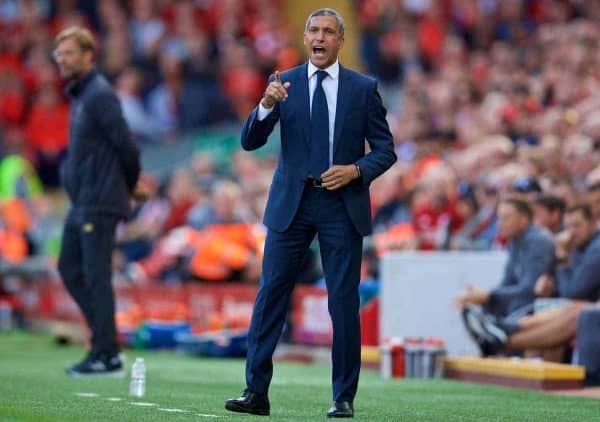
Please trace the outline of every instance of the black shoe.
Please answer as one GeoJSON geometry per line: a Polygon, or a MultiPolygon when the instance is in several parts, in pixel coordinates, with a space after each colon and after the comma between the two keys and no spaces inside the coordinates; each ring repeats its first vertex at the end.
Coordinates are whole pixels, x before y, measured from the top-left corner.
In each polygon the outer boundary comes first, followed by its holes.
{"type": "Polygon", "coordinates": [[[471,337],[476,341],[480,348],[483,356],[495,355],[503,349],[509,337],[506,332],[494,317],[485,314],[480,310],[473,306],[468,306],[463,309],[462,318],[465,326],[471,337]]]}
{"type": "Polygon", "coordinates": [[[74,365],[66,370],[68,374],[74,377],[101,376],[124,377],[123,365],[119,355],[107,356],[97,355],[90,353],[80,362],[74,365]]]}
{"type": "Polygon", "coordinates": [[[268,416],[270,413],[270,406],[267,394],[261,394],[252,392],[246,389],[240,397],[230,399],[225,402],[225,408],[230,411],[242,413],[247,413],[257,415],[268,416]]]}
{"type": "Polygon", "coordinates": [[[340,402],[334,402],[332,406],[327,413],[327,418],[353,418],[354,414],[353,403],[346,401],[340,402]]]}

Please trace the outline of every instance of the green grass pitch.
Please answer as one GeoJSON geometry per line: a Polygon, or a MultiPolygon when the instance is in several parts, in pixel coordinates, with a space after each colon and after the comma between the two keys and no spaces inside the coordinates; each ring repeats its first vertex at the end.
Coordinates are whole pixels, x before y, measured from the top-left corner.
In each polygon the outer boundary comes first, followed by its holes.
{"type": "MultiPolygon", "coordinates": [[[[147,365],[147,395],[141,400],[128,397],[128,380],[104,378],[88,379],[73,379],[66,376],[63,369],[83,356],[82,348],[55,346],[49,336],[17,333],[0,335],[0,421],[171,421],[256,419],[261,417],[233,414],[225,411],[223,405],[225,399],[239,394],[243,387],[243,361],[193,358],[170,352],[125,351],[128,368],[137,356],[145,357],[147,365]],[[138,406],[134,402],[154,403],[154,406],[138,406]],[[77,394],[97,394],[91,397],[77,394]]],[[[375,372],[363,370],[355,406],[357,420],[372,421],[587,421],[600,420],[600,400],[562,397],[516,389],[498,388],[440,380],[381,380],[375,372]]],[[[330,403],[329,366],[276,363],[270,395],[272,420],[299,421],[323,420],[330,403]]]]}

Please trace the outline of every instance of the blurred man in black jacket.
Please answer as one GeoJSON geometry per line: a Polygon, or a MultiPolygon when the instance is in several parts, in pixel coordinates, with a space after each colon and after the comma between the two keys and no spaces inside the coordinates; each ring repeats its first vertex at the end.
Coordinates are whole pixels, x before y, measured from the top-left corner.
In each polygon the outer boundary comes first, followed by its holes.
{"type": "Polygon", "coordinates": [[[68,81],[67,93],[71,100],[68,155],[62,167],[62,181],[72,203],[65,225],[58,267],[67,289],[79,306],[92,332],[91,351],[81,362],[66,370],[72,376],[122,373],[122,362],[119,358],[114,313],[114,295],[111,282],[111,261],[115,230],[118,221],[127,217],[130,211],[130,203],[140,171],[139,152],[132,142],[117,98],[107,80],[94,69],[95,42],[90,32],[84,28],[70,27],[56,36],[54,56],[62,77],[68,81]]]}

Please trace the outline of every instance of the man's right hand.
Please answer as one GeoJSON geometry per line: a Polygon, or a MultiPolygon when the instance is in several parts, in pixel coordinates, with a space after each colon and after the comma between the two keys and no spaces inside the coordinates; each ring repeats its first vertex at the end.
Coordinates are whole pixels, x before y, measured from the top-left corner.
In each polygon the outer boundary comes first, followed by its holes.
{"type": "Polygon", "coordinates": [[[551,275],[546,274],[542,274],[538,279],[534,287],[534,294],[539,297],[551,297],[554,292],[555,287],[555,283],[551,275]]]}
{"type": "Polygon", "coordinates": [[[568,230],[564,230],[555,236],[555,241],[556,251],[555,253],[557,258],[560,259],[566,258],[569,254],[572,247],[572,234],[568,230]]]}
{"type": "Polygon", "coordinates": [[[455,298],[455,304],[458,308],[462,309],[468,305],[482,305],[488,302],[490,297],[490,291],[480,289],[468,283],[466,291],[462,296],[455,298]]]}
{"type": "Polygon", "coordinates": [[[261,101],[262,106],[268,109],[272,108],[277,102],[284,101],[288,96],[287,89],[291,86],[290,82],[281,83],[281,77],[279,71],[275,71],[275,77],[274,81],[270,82],[266,89],[262,100],[261,101]]]}

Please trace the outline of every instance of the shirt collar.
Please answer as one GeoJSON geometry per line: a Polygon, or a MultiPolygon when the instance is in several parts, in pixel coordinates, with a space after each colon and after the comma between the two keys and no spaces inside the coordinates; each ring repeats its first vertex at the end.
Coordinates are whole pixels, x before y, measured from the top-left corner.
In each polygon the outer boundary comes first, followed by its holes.
{"type": "Polygon", "coordinates": [[[598,230],[596,230],[588,240],[581,248],[577,248],[578,251],[583,252],[587,250],[591,243],[595,241],[595,239],[600,237],[600,229],[598,230]]]}
{"type": "Polygon", "coordinates": [[[515,237],[512,241],[516,244],[520,244],[528,235],[530,233],[535,229],[533,224],[530,224],[525,230],[516,236],[515,237]]]}
{"type": "Polygon", "coordinates": [[[322,70],[323,70],[328,73],[329,76],[333,79],[337,79],[339,75],[340,66],[339,64],[339,60],[336,60],[333,64],[328,67],[324,69],[317,68],[309,59],[308,64],[308,79],[310,79],[317,71],[322,70]]]}
{"type": "Polygon", "coordinates": [[[65,88],[65,91],[68,96],[72,98],[77,97],[82,92],[85,87],[97,74],[96,68],[92,68],[88,73],[84,75],[80,78],[76,80],[69,82],[65,88]]]}

